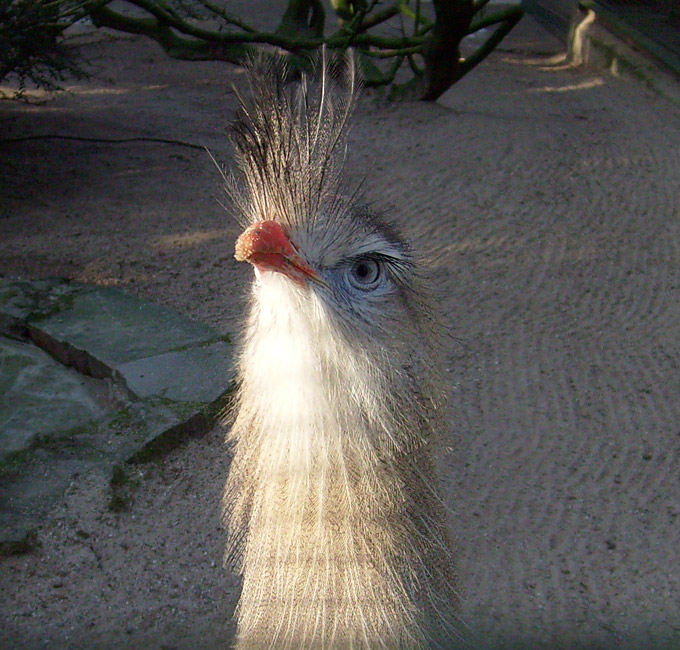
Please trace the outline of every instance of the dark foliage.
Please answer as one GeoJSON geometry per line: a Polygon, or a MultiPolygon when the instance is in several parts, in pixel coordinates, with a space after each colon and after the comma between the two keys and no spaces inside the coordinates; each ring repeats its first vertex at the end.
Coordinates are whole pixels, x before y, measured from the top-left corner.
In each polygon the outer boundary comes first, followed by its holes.
{"type": "Polygon", "coordinates": [[[63,0],[42,1],[38,0],[0,0],[0,80],[7,80],[17,87],[12,93],[11,98],[21,98],[24,94],[28,84],[48,90],[56,90],[67,75],[82,77],[84,73],[78,61],[77,53],[63,37],[64,30],[84,14],[81,8],[78,4],[63,0]]]}

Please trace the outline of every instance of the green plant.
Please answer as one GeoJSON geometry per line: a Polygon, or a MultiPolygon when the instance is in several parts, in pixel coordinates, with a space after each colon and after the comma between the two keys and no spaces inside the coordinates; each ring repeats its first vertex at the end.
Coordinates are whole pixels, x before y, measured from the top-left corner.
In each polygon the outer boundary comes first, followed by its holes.
{"type": "Polygon", "coordinates": [[[85,15],[82,4],[71,0],[0,0],[0,81],[7,79],[15,83],[16,87],[8,94],[0,93],[0,97],[23,98],[26,92],[28,82],[46,90],[56,90],[67,75],[82,77],[84,73],[78,62],[77,55],[63,37],[64,30],[77,20],[85,15]]]}
{"type": "Polygon", "coordinates": [[[309,54],[323,45],[332,50],[356,49],[366,86],[392,86],[392,96],[411,95],[433,101],[488,56],[524,14],[520,5],[507,6],[493,11],[487,11],[488,0],[435,0],[426,6],[419,0],[331,0],[337,20],[334,28],[326,35],[326,16],[321,0],[289,0],[275,31],[262,31],[226,10],[224,4],[214,0],[124,0],[112,6],[108,0],[90,0],[87,7],[94,24],[154,38],[171,57],[190,60],[221,60],[239,64],[263,46],[273,46],[286,52],[293,66],[304,66],[309,54]],[[488,28],[492,30],[468,58],[461,55],[461,43],[466,37],[488,28]],[[398,85],[396,76],[402,66],[409,66],[412,73],[411,81],[398,85]]]}

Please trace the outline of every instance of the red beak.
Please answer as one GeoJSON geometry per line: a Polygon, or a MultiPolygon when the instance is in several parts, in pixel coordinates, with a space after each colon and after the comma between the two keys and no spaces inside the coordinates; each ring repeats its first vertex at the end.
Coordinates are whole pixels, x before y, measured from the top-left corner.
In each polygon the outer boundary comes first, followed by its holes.
{"type": "Polygon", "coordinates": [[[237,239],[235,247],[235,260],[252,263],[260,272],[271,271],[282,273],[301,286],[309,279],[322,282],[320,277],[300,256],[280,223],[270,220],[253,223],[237,239]]]}

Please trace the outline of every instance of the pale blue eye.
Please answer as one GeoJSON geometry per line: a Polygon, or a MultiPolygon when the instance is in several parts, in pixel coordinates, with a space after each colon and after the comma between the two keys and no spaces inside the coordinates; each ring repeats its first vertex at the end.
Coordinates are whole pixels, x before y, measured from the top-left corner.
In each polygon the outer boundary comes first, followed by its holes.
{"type": "Polygon", "coordinates": [[[361,258],[354,261],[348,269],[347,273],[347,277],[351,285],[357,289],[365,291],[371,290],[375,288],[379,285],[382,274],[382,264],[377,260],[370,258],[361,258]]]}

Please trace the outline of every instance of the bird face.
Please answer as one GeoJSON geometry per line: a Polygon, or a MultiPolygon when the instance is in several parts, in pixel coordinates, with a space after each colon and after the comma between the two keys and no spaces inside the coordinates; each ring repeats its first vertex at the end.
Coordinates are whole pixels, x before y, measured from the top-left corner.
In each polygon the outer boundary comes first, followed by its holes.
{"type": "Polygon", "coordinates": [[[314,220],[313,227],[290,227],[273,220],[259,221],[247,227],[235,243],[235,259],[252,263],[258,278],[262,280],[264,274],[277,273],[283,275],[302,292],[315,292],[332,311],[355,318],[359,316],[376,324],[377,316],[389,317],[391,304],[400,295],[400,286],[407,284],[407,277],[413,269],[407,246],[394,235],[386,225],[358,213],[352,220],[334,217],[324,224],[322,218],[314,220]]]}

